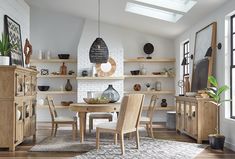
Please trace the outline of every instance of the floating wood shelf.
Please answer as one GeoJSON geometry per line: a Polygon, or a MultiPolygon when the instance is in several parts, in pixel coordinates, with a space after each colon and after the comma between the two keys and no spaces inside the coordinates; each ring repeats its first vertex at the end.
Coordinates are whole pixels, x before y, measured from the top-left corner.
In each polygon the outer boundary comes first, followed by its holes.
{"type": "Polygon", "coordinates": [[[171,62],[169,63],[177,61],[174,59],[176,58],[160,58],[148,59],[142,58],[144,59],[125,59],[124,62],[127,63],[139,63],[137,62],[144,63],[150,63],[148,62],[155,63],[164,63],[171,62]]]}
{"type": "Polygon", "coordinates": [[[75,79],[80,80],[122,80],[125,78],[123,77],[78,77],[75,79]]]}
{"type": "Polygon", "coordinates": [[[53,95],[53,94],[57,95],[58,93],[58,95],[61,94],[75,94],[78,92],[74,91],[37,91],[37,94],[41,94],[44,95],[45,93],[45,95],[49,94],[53,95]]]}
{"type": "Polygon", "coordinates": [[[77,60],[75,59],[41,59],[43,60],[35,59],[31,59],[30,62],[33,63],[64,63],[62,62],[69,63],[77,63],[77,60]]]}
{"type": "Polygon", "coordinates": [[[175,94],[175,91],[173,90],[167,90],[163,91],[126,91],[123,93],[128,94],[144,94],[148,95],[163,94],[175,94]]]}
{"type": "MultiPolygon", "coordinates": [[[[176,107],[175,106],[171,106],[163,107],[158,106],[157,108],[156,106],[156,111],[175,111],[176,109],[176,107]]],[[[149,105],[148,107],[147,105],[143,107],[144,112],[145,111],[148,110],[149,105]]]]}
{"type": "Polygon", "coordinates": [[[74,75],[38,75],[37,78],[75,78],[78,76],[74,75]]]}
{"type": "MultiPolygon", "coordinates": [[[[60,109],[68,109],[69,107],[69,106],[55,105],[55,108],[60,109]]],[[[48,105],[37,105],[37,108],[48,108],[48,105]]]]}
{"type": "Polygon", "coordinates": [[[174,78],[174,76],[164,75],[124,75],[125,78],[174,78]]]}

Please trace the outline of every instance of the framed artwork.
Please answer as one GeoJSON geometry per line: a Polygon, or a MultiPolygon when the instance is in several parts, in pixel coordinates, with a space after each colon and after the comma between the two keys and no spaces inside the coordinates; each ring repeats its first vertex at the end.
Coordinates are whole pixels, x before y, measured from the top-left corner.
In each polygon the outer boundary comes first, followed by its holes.
{"type": "Polygon", "coordinates": [[[16,45],[18,46],[11,50],[10,55],[10,65],[17,65],[24,66],[23,57],[22,41],[21,36],[21,32],[20,25],[15,21],[13,19],[6,15],[4,15],[5,32],[9,39],[11,45],[13,45],[18,44],[16,45]]]}
{"type": "Polygon", "coordinates": [[[217,24],[218,23],[214,22],[207,26],[197,32],[196,33],[195,37],[194,56],[192,78],[191,90],[192,92],[196,92],[200,90],[203,90],[209,86],[208,80],[208,76],[212,75],[213,60],[215,56],[216,50],[216,32],[217,24]],[[211,50],[211,57],[207,57],[206,54],[210,48],[211,50]]]}

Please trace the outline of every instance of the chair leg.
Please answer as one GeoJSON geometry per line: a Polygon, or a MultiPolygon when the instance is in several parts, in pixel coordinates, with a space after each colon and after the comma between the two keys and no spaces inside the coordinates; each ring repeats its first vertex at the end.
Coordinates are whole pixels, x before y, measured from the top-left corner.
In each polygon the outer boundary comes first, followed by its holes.
{"type": "Polygon", "coordinates": [[[51,133],[51,137],[53,137],[54,131],[54,123],[52,123],[51,133]]]}
{"type": "Polygon", "coordinates": [[[152,122],[151,121],[150,126],[151,137],[154,139],[153,130],[152,122]]]}
{"type": "Polygon", "coordinates": [[[78,125],[76,121],[75,123],[75,136],[77,139],[78,135],[78,125]]]}
{"type": "Polygon", "coordinates": [[[146,127],[146,129],[148,137],[150,137],[149,128],[149,124],[147,122],[146,127]]]}
{"type": "Polygon", "coordinates": [[[54,138],[55,137],[56,137],[58,126],[58,124],[55,124],[54,138]]]}
{"type": "Polygon", "coordinates": [[[89,118],[89,133],[91,133],[91,131],[93,128],[93,118],[89,118]]]}
{"type": "Polygon", "coordinates": [[[74,141],[75,139],[75,124],[73,122],[72,127],[72,135],[74,141]]]}
{"type": "Polygon", "coordinates": [[[120,139],[121,147],[122,155],[125,155],[125,151],[124,142],[124,134],[122,133],[118,134],[120,135],[120,139]]]}
{"type": "Polygon", "coordinates": [[[117,145],[117,133],[115,133],[114,136],[114,144],[117,145]]]}
{"type": "Polygon", "coordinates": [[[139,132],[137,127],[136,132],[136,141],[137,149],[139,149],[139,132]]]}
{"type": "Polygon", "coordinates": [[[97,128],[96,131],[96,149],[98,150],[99,149],[100,135],[99,128],[97,128]]]}

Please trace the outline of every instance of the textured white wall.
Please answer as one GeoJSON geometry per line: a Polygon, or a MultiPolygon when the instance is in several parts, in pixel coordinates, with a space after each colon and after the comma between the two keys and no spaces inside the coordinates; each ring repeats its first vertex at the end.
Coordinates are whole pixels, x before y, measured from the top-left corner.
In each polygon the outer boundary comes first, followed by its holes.
{"type": "MultiPolygon", "coordinates": [[[[124,52],[123,45],[122,40],[121,42],[120,28],[110,25],[101,23],[101,36],[106,43],[109,49],[110,55],[115,61],[116,63],[116,70],[113,76],[118,77],[123,76],[123,56],[124,52]]],[[[89,51],[90,47],[93,42],[97,37],[97,23],[93,21],[89,20],[86,20],[85,24],[84,24],[82,36],[81,36],[79,45],[78,46],[78,76],[82,76],[81,75],[82,70],[90,70],[91,73],[92,65],[89,60],[89,51]]],[[[83,80],[78,80],[78,102],[83,102],[83,98],[87,96],[87,91],[93,91],[102,92],[107,88],[109,84],[112,84],[115,90],[116,89],[119,93],[122,98],[123,92],[123,80],[105,80],[93,81],[91,80],[87,81],[83,80]]]]}
{"type": "MultiPolygon", "coordinates": [[[[195,33],[202,28],[215,21],[217,22],[217,42],[221,42],[223,46],[222,50],[217,50],[216,60],[213,69],[214,69],[214,73],[217,78],[220,85],[226,84],[229,85],[229,76],[230,56],[229,43],[225,42],[227,38],[230,38],[228,34],[225,33],[229,31],[229,27],[225,27],[225,21],[229,13],[234,12],[235,8],[235,1],[229,1],[222,6],[218,10],[199,22],[175,40],[175,44],[176,62],[176,69],[177,67],[176,74],[177,72],[176,79],[177,82],[180,78],[181,80],[180,69],[181,68],[180,64],[182,60],[182,52],[180,47],[181,47],[182,42],[189,38],[190,42],[190,52],[193,53],[194,49],[195,33]]],[[[221,124],[221,133],[223,133],[226,137],[226,145],[234,150],[235,150],[235,138],[234,134],[235,128],[235,121],[230,119],[229,115],[230,111],[230,103],[228,102],[222,106],[221,113],[220,126],[221,124]]],[[[227,92],[226,95],[226,99],[230,98],[229,96],[229,92],[227,92]]],[[[178,89],[177,84],[176,82],[175,86],[177,90],[178,89]]],[[[191,64],[192,66],[192,62],[191,60],[191,64]]]]}
{"type": "MultiPolygon", "coordinates": [[[[41,50],[46,54],[47,51],[50,51],[51,57],[54,58],[58,58],[57,54],[64,53],[70,54],[70,58],[77,59],[77,45],[79,42],[82,31],[84,20],[81,18],[52,11],[43,9],[36,6],[30,6],[31,31],[30,34],[31,38],[31,42],[33,46],[33,58],[37,58],[38,51],[41,50]]],[[[67,80],[63,78],[59,79],[53,78],[38,78],[38,85],[49,85],[51,90],[60,90],[61,87],[65,87],[67,80]]],[[[76,102],[78,100],[76,99],[77,95],[75,94],[70,94],[68,95],[53,95],[56,105],[61,105],[59,101],[72,101],[76,102]]],[[[38,70],[45,69],[49,69],[49,73],[54,72],[58,72],[62,63],[55,63],[51,64],[38,64],[37,67],[38,70]]],[[[48,108],[41,108],[37,110],[37,121],[49,121],[51,120],[48,108]]],[[[58,109],[58,113],[67,116],[75,115],[70,110],[66,109],[58,109]]],[[[66,64],[68,70],[72,70],[77,72],[77,66],[74,62],[70,64],[66,64]]],[[[76,79],[69,79],[72,85],[75,92],[77,88],[77,83],[76,79]]],[[[45,95],[38,95],[37,98],[38,100],[45,99],[45,95]]]]}
{"type": "Polygon", "coordinates": [[[19,25],[20,23],[21,31],[22,41],[23,47],[26,38],[29,38],[30,30],[30,9],[28,5],[23,1],[25,0],[0,0],[0,25],[0,32],[1,34],[4,30],[4,15],[7,15],[17,22],[19,25]]]}

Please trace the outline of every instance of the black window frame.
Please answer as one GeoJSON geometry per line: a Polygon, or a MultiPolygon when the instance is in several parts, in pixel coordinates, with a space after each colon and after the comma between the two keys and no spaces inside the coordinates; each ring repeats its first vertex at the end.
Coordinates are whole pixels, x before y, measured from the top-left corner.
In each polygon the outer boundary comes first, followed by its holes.
{"type": "Polygon", "coordinates": [[[183,48],[183,58],[186,58],[186,65],[183,65],[183,80],[184,78],[184,77],[188,77],[189,75],[189,68],[190,70],[189,65],[190,55],[190,51],[189,47],[190,41],[189,40],[185,42],[184,41],[183,48]],[[187,50],[186,52],[186,48],[187,46],[187,50]],[[186,73],[186,69],[187,67],[187,71],[186,73]]]}
{"type": "MultiPolygon", "coordinates": [[[[233,69],[235,69],[235,68],[233,57],[234,59],[233,51],[235,54],[235,46],[233,46],[233,44],[235,40],[235,36],[232,35],[235,35],[235,29],[234,31],[233,27],[235,24],[234,25],[233,20],[235,20],[235,14],[231,16],[231,35],[230,33],[231,37],[231,62],[230,66],[231,64],[230,69],[230,98],[232,99],[233,96],[233,69]]],[[[235,103],[234,104],[233,100],[231,101],[230,112],[230,117],[233,119],[235,119],[235,114],[233,114],[233,109],[235,109],[235,106],[233,106],[235,103]]]]}

